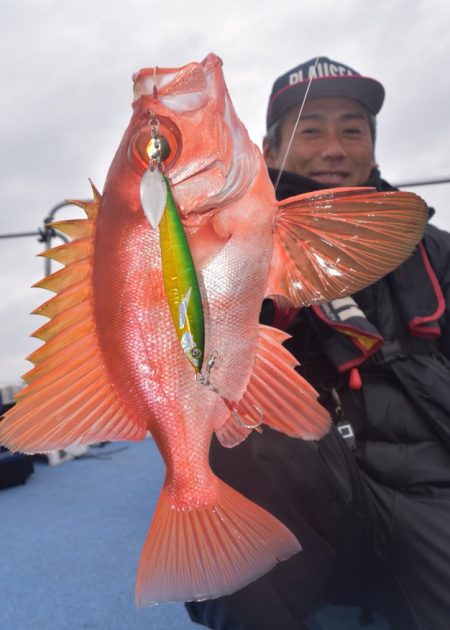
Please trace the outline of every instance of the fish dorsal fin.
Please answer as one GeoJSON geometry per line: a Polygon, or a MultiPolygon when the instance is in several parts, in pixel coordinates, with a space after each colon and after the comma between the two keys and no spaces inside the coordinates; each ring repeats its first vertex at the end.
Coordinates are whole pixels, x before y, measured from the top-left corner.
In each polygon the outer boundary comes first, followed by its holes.
{"type": "Polygon", "coordinates": [[[274,245],[266,296],[273,296],[281,306],[305,306],[347,296],[367,286],[393,270],[408,257],[421,237],[428,218],[428,210],[424,201],[412,193],[392,191],[378,192],[370,188],[339,188],[310,193],[289,198],[280,202],[274,233],[274,245]]]}
{"type": "Polygon", "coordinates": [[[44,252],[45,256],[60,262],[66,266],[38,282],[35,286],[53,291],[57,294],[33,312],[49,317],[49,321],[38,329],[33,335],[46,342],[27,358],[35,365],[23,378],[27,385],[17,396],[17,403],[6,414],[0,425],[0,442],[11,450],[31,453],[53,451],[75,443],[84,444],[108,440],[140,440],[146,436],[146,426],[129,415],[113,389],[102,359],[96,327],[93,299],[93,251],[97,214],[101,198],[94,187],[94,202],[74,202],[85,210],[88,218],[56,222],[53,227],[73,238],[71,242],[44,252]]]}
{"type": "MultiPolygon", "coordinates": [[[[295,358],[281,343],[290,337],[283,331],[260,324],[257,350],[254,365],[247,387],[241,400],[237,406],[238,414],[249,420],[249,424],[257,422],[259,416],[263,423],[290,436],[306,439],[318,439],[326,433],[330,425],[328,412],[317,401],[317,393],[294,368],[298,364],[295,358]]],[[[244,440],[251,431],[238,423],[231,413],[223,424],[216,428],[216,435],[223,446],[232,447],[244,440]]]]}

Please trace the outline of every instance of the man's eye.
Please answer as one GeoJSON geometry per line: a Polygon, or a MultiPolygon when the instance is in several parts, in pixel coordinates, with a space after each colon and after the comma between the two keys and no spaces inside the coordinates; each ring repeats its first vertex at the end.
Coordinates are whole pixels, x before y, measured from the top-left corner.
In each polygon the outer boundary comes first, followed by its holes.
{"type": "Polygon", "coordinates": [[[319,133],[319,129],[318,128],[310,127],[306,127],[301,129],[300,130],[301,134],[309,135],[313,135],[319,133]]]}
{"type": "Polygon", "coordinates": [[[348,128],[344,129],[344,133],[348,135],[358,135],[362,132],[361,131],[359,128],[351,127],[352,128],[348,128]]]}

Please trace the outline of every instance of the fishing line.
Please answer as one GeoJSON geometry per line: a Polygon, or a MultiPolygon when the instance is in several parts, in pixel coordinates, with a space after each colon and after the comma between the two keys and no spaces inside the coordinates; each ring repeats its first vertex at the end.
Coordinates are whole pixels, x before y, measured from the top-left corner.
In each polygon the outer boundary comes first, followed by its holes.
{"type": "Polygon", "coordinates": [[[274,187],[275,192],[276,192],[287,158],[290,151],[291,147],[303,110],[310,88],[313,78],[315,78],[316,67],[318,62],[319,56],[317,56],[315,61],[312,72],[310,76],[306,91],[300,107],[296,121],[289,141],[287,149],[280,168],[279,169],[276,181],[274,187]]]}

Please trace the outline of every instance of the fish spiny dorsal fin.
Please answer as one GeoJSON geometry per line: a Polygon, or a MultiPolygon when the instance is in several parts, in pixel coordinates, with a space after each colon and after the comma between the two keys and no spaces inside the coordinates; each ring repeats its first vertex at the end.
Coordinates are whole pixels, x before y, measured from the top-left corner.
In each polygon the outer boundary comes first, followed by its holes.
{"type": "Polygon", "coordinates": [[[64,265],[68,265],[79,260],[92,257],[93,247],[93,238],[85,238],[83,239],[77,239],[68,243],[49,249],[37,255],[39,256],[46,257],[54,260],[64,265]]]}
{"type": "Polygon", "coordinates": [[[100,193],[91,179],[89,177],[89,180],[92,190],[94,198],[94,202],[98,205],[100,203],[101,199],[101,195],[100,193]]]}
{"type": "Polygon", "coordinates": [[[81,302],[81,303],[66,309],[65,311],[55,316],[34,332],[31,336],[46,342],[51,340],[57,333],[63,330],[68,326],[86,317],[90,312],[90,306],[89,302],[81,302]]]}
{"type": "Polygon", "coordinates": [[[96,216],[97,216],[101,201],[101,195],[91,179],[89,179],[90,184],[92,189],[93,197],[93,201],[79,200],[75,200],[69,199],[65,201],[70,204],[76,205],[84,210],[88,218],[95,220],[96,216]]]}
{"type": "MultiPolygon", "coordinates": [[[[87,258],[92,258],[93,244],[93,239],[96,227],[96,219],[101,201],[101,195],[91,181],[92,188],[94,197],[94,201],[74,200],[67,200],[67,203],[72,204],[83,209],[88,218],[86,219],[77,219],[52,222],[49,226],[72,238],[71,242],[47,250],[38,255],[52,259],[66,266],[77,261],[87,258]]],[[[38,288],[48,288],[40,283],[38,288]]]]}
{"type": "Polygon", "coordinates": [[[91,300],[92,296],[92,286],[91,277],[86,281],[69,286],[52,298],[32,311],[32,314],[35,314],[51,318],[82,302],[91,300]]]}
{"type": "Polygon", "coordinates": [[[89,259],[82,259],[71,264],[45,277],[33,285],[34,288],[39,288],[44,289],[58,293],[71,286],[86,279],[92,271],[92,261],[89,259]]]}
{"type": "Polygon", "coordinates": [[[147,430],[144,420],[133,418],[117,396],[105,367],[98,337],[94,306],[94,242],[97,216],[102,196],[92,184],[94,201],[71,201],[85,211],[88,219],[68,220],[53,223],[53,227],[73,238],[70,242],[46,251],[40,255],[56,260],[65,266],[38,282],[33,286],[55,292],[55,296],[32,312],[51,319],[32,334],[45,342],[27,358],[35,366],[22,377],[27,385],[17,396],[17,404],[6,413],[0,427],[0,442],[12,450],[32,453],[54,451],[75,443],[84,444],[107,440],[139,440],[145,437],[147,430]]]}
{"type": "Polygon", "coordinates": [[[74,200],[68,199],[66,203],[72,204],[83,209],[89,219],[95,220],[99,209],[100,201],[85,201],[74,200]]]}
{"type": "MultiPolygon", "coordinates": [[[[96,225],[95,217],[101,198],[94,186],[94,202],[76,201],[69,202],[84,209],[89,219],[66,220],[53,223],[52,226],[74,239],[67,243],[47,250],[38,255],[57,261],[65,266],[35,283],[34,287],[49,290],[58,294],[31,312],[45,317],[54,318],[75,306],[92,298],[92,280],[94,240],[96,225]]],[[[52,322],[49,322],[46,328],[46,335],[52,336],[52,322]]],[[[40,329],[32,335],[39,336],[40,329]]]]}
{"type": "Polygon", "coordinates": [[[72,240],[91,237],[94,233],[96,224],[95,220],[89,219],[76,219],[72,220],[67,220],[54,222],[50,223],[50,227],[69,236],[72,240]]]}

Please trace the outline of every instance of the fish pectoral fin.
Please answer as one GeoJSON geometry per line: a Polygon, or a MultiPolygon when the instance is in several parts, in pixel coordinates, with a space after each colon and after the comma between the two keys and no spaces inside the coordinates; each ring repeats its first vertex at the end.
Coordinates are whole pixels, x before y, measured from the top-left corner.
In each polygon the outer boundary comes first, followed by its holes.
{"type": "MultiPolygon", "coordinates": [[[[294,368],[298,364],[295,358],[281,343],[290,337],[285,332],[260,324],[257,350],[254,365],[247,387],[237,407],[242,417],[246,418],[246,425],[256,424],[258,420],[267,425],[290,436],[305,439],[319,439],[328,431],[330,424],[328,412],[317,402],[317,393],[311,385],[304,380],[294,368]]],[[[231,414],[215,432],[221,444],[227,447],[232,447],[238,444],[248,436],[252,429],[246,428],[231,414]]]]}
{"type": "Polygon", "coordinates": [[[280,561],[288,558],[299,551],[301,547],[294,535],[276,518],[257,505],[253,503],[216,477],[217,500],[211,504],[190,509],[178,509],[164,488],[159,498],[151,525],[141,554],[136,583],[136,605],[142,607],[166,601],[199,601],[229,594],[245,586],[268,572],[280,561]]]}
{"type": "Polygon", "coordinates": [[[342,188],[325,190],[289,198],[278,203],[279,208],[274,231],[274,247],[266,293],[266,297],[273,297],[282,306],[304,306],[322,302],[349,295],[367,286],[390,272],[408,257],[421,237],[428,218],[428,210],[424,201],[412,193],[392,191],[378,192],[370,188],[342,188]]]}
{"type": "Polygon", "coordinates": [[[99,343],[93,304],[92,256],[96,209],[91,201],[83,205],[89,219],[83,221],[59,223],[58,227],[75,236],[73,241],[47,253],[67,265],[35,285],[53,291],[57,294],[33,312],[49,317],[50,321],[36,331],[34,336],[46,342],[27,358],[35,365],[23,378],[27,385],[16,396],[17,401],[0,423],[0,442],[11,450],[29,453],[42,453],[54,451],[71,445],[113,440],[139,440],[145,438],[147,430],[144,422],[131,417],[117,396],[106,370],[99,343]]]}
{"type": "Polygon", "coordinates": [[[216,229],[216,222],[210,220],[199,228],[194,234],[190,235],[189,240],[192,256],[197,270],[204,269],[213,257],[218,254],[228,241],[231,235],[219,233],[216,229]]]}

